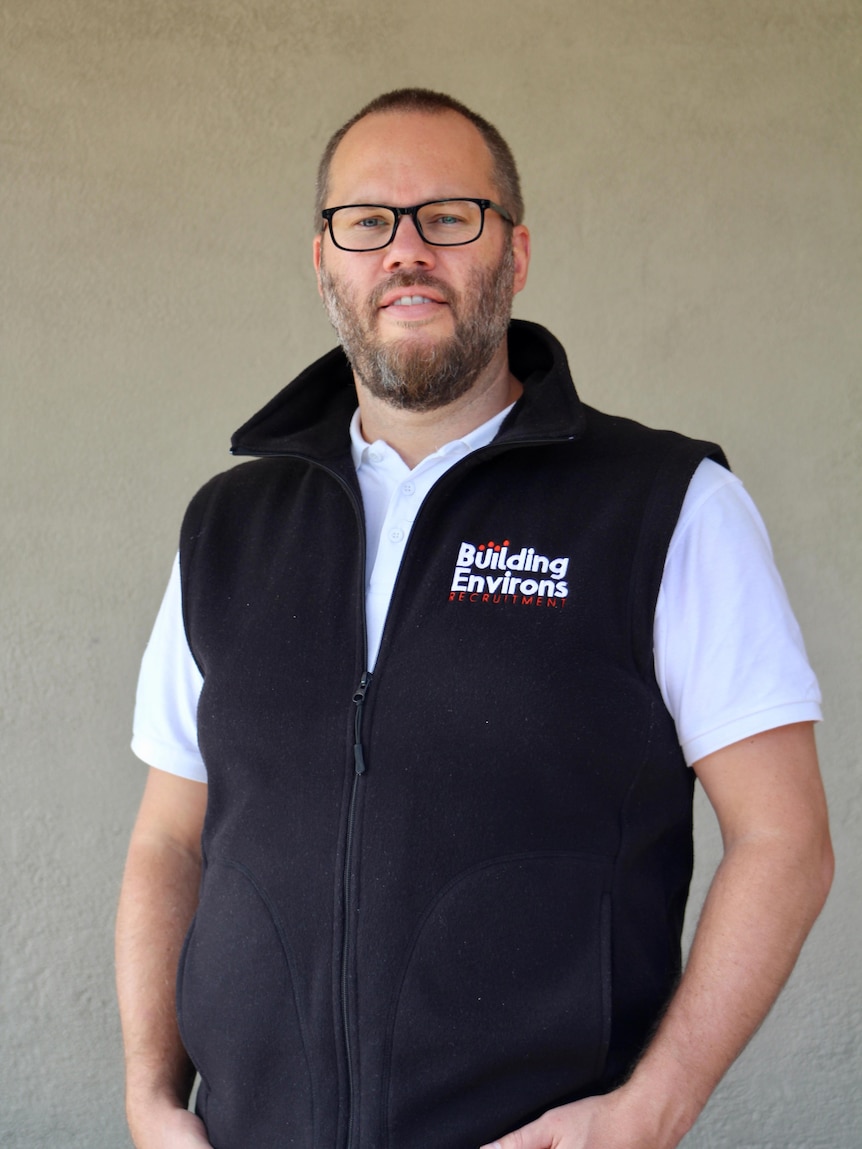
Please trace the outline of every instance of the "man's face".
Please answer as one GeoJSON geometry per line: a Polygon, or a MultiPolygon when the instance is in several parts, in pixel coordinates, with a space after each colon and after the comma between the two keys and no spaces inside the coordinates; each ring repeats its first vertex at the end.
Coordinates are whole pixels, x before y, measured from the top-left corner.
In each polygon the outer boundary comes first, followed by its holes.
{"type": "MultiPolygon", "coordinates": [[[[425,244],[409,217],[402,218],[392,245],[376,252],[344,252],[333,245],[329,234],[316,236],[314,253],[320,291],[328,314],[358,378],[373,395],[403,409],[430,410],[444,406],[467,392],[496,355],[503,354],[513,294],[524,286],[529,253],[526,228],[513,228],[490,209],[479,241],[462,247],[443,248],[425,244]]],[[[429,200],[473,196],[498,199],[499,193],[493,182],[491,157],[477,128],[455,113],[392,112],[372,115],[352,127],[336,150],[330,173],[328,204],[377,203],[404,206],[429,200]]]]}

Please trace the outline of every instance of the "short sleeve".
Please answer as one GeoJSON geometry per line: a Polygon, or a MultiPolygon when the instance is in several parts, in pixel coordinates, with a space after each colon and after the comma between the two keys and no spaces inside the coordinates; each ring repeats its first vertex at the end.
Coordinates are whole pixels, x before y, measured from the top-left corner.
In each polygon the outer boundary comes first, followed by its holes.
{"type": "Polygon", "coordinates": [[[703,461],[693,477],[668,552],[655,615],[654,646],[656,676],[666,704],[675,721],[685,759],[690,765],[708,754],[762,731],[795,722],[821,719],[819,686],[807,659],[803,639],[775,564],[768,536],[759,513],[738,478],[711,460],[703,461]]]}
{"type": "Polygon", "coordinates": [[[133,728],[132,751],[150,766],[193,780],[206,782],[207,774],[197,743],[197,707],[203,680],[189,649],[183,625],[179,560],[178,555],[174,562],[167,588],[142,660],[137,689],[133,728]]]}

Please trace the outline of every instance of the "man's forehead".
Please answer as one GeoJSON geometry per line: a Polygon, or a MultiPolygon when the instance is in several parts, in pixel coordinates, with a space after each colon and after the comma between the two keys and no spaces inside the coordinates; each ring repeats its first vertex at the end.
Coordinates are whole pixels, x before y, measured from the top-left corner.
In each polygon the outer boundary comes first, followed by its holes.
{"type": "Polygon", "coordinates": [[[419,195],[487,195],[493,193],[493,160],[481,132],[466,118],[454,111],[429,112],[392,110],[369,115],[352,126],[336,148],[330,167],[329,204],[354,200],[356,195],[383,195],[386,188],[410,187],[425,188],[419,195]]]}

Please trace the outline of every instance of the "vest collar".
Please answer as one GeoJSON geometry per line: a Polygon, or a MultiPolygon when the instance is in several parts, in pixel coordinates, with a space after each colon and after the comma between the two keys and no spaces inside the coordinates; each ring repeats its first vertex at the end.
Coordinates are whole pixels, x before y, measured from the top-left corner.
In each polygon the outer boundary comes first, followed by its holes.
{"type": "MultiPolygon", "coordinates": [[[[338,347],[313,363],[232,435],[231,452],[235,455],[300,455],[324,462],[344,455],[350,451],[349,424],[357,403],[352,373],[343,351],[338,347]]],[[[561,441],[577,438],[584,432],[585,412],[572,380],[563,347],[543,326],[523,320],[511,320],[508,336],[510,368],[524,386],[524,393],[505,420],[494,442],[495,446],[561,441]]]]}

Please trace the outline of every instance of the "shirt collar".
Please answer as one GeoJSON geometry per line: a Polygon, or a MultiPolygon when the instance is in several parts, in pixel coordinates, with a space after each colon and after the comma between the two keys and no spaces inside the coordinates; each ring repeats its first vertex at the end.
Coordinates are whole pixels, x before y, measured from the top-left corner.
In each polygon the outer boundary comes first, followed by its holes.
{"type": "MultiPolygon", "coordinates": [[[[514,405],[514,402],[466,434],[443,445],[430,455],[427,459],[435,459],[452,454],[465,455],[487,445],[493,440],[506,417],[514,405]]],[[[375,461],[371,455],[376,447],[382,454],[387,454],[393,450],[383,439],[370,444],[362,435],[360,424],[360,412],[357,407],[349,424],[352,460],[357,471],[363,464],[367,465],[375,461]]],[[[417,465],[422,466],[426,460],[417,465]]]]}

